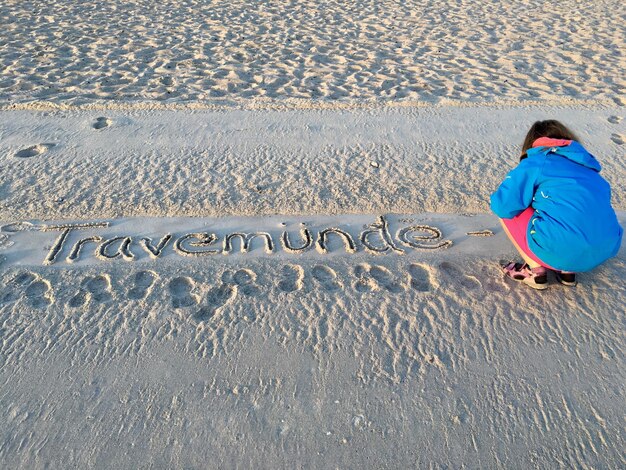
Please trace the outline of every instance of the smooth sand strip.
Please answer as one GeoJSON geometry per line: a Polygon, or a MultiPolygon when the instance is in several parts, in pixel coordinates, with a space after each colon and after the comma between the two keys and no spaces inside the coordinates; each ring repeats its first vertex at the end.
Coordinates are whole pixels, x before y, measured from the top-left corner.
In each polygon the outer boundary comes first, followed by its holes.
{"type": "MultiPolygon", "coordinates": [[[[124,268],[125,263],[138,264],[145,268],[158,269],[162,264],[195,262],[209,266],[227,257],[229,262],[242,262],[258,258],[272,258],[278,263],[300,262],[305,259],[320,261],[342,257],[375,262],[379,258],[406,258],[397,262],[431,259],[455,261],[474,256],[496,261],[511,253],[511,246],[504,234],[496,217],[492,215],[465,216],[437,214],[387,215],[351,215],[296,217],[289,216],[202,218],[133,218],[104,221],[56,222],[25,221],[2,224],[0,251],[4,266],[66,268],[93,266],[124,268]]],[[[622,225],[626,225],[626,214],[622,212],[620,218],[622,225]]]]}
{"type": "Polygon", "coordinates": [[[93,113],[87,111],[61,112],[1,111],[2,137],[0,144],[0,219],[7,221],[35,219],[82,220],[136,216],[252,216],[265,215],[413,213],[488,213],[488,196],[516,163],[521,141],[531,123],[536,119],[557,118],[572,126],[603,165],[603,176],[612,183],[615,208],[626,210],[626,166],[624,146],[626,127],[623,107],[574,108],[520,107],[516,108],[444,107],[339,111],[157,111],[93,113]]]}

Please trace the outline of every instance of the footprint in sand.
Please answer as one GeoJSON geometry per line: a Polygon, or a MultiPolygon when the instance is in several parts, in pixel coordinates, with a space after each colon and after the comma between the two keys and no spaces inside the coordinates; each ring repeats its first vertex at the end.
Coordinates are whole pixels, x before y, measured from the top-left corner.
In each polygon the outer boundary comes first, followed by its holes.
{"type": "Polygon", "coordinates": [[[130,300],[142,300],[149,294],[158,276],[154,272],[148,271],[139,271],[131,277],[131,285],[127,295],[130,300]]]}
{"type": "Polygon", "coordinates": [[[362,293],[365,292],[370,292],[376,289],[376,283],[374,279],[369,274],[370,269],[369,265],[365,264],[360,264],[354,267],[354,274],[357,279],[354,285],[355,290],[362,293]]]}
{"type": "Polygon", "coordinates": [[[0,304],[4,304],[14,302],[21,298],[25,298],[28,304],[35,308],[43,308],[52,304],[53,300],[52,289],[49,281],[41,278],[36,274],[28,272],[24,272],[19,274],[9,282],[8,288],[0,295],[0,304]]]}
{"type": "Polygon", "coordinates": [[[466,275],[458,268],[452,264],[448,262],[442,262],[439,266],[442,271],[447,275],[458,283],[463,287],[469,290],[473,290],[477,289],[481,287],[481,285],[477,278],[471,275],[466,275]]]}
{"type": "Polygon", "coordinates": [[[89,293],[83,289],[82,289],[69,300],[67,305],[72,308],[78,308],[83,306],[87,304],[90,298],[89,293]]]}
{"type": "Polygon", "coordinates": [[[192,290],[194,286],[193,280],[187,277],[176,277],[169,282],[168,286],[168,290],[172,298],[171,301],[172,308],[184,308],[196,305],[198,301],[196,295],[192,294],[192,290]]]}
{"type": "Polygon", "coordinates": [[[290,293],[302,289],[304,276],[304,271],[301,266],[288,264],[281,267],[280,280],[277,287],[283,292],[290,293]]]}
{"type": "Polygon", "coordinates": [[[618,145],[623,145],[624,143],[624,138],[620,135],[615,133],[611,135],[611,140],[618,145]]]}
{"type": "Polygon", "coordinates": [[[99,303],[105,303],[110,302],[113,298],[111,287],[110,279],[108,275],[98,275],[93,277],[87,278],[83,281],[82,286],[90,295],[90,298],[99,303]]]}
{"type": "Polygon", "coordinates": [[[256,283],[257,276],[255,272],[251,270],[247,269],[241,269],[232,274],[232,280],[238,287],[238,291],[247,296],[256,296],[259,294],[260,290],[256,283]]]}
{"type": "Polygon", "coordinates": [[[620,121],[621,123],[622,118],[618,116],[612,115],[607,119],[609,123],[614,124],[618,124],[620,121]]]}
{"type": "Polygon", "coordinates": [[[5,304],[11,303],[17,301],[20,297],[20,292],[13,289],[9,288],[3,291],[0,295],[0,304],[4,305],[5,304]]]}
{"type": "Polygon", "coordinates": [[[385,267],[376,265],[372,266],[366,264],[360,264],[355,267],[354,273],[357,278],[357,281],[354,286],[357,291],[362,292],[369,292],[378,288],[383,288],[392,293],[398,293],[404,290],[401,284],[394,282],[392,273],[385,267]]]}
{"type": "Polygon", "coordinates": [[[322,265],[317,265],[312,268],[312,274],[314,278],[321,286],[326,291],[330,292],[338,290],[341,286],[337,280],[337,276],[334,270],[326,266],[322,265]]]}
{"type": "Polygon", "coordinates": [[[221,309],[235,298],[237,294],[237,287],[229,284],[220,284],[222,285],[210,289],[206,297],[206,305],[202,306],[198,312],[193,316],[199,321],[204,321],[209,320],[215,316],[221,309]]]}
{"type": "Polygon", "coordinates": [[[103,117],[98,117],[92,127],[97,130],[100,130],[110,126],[112,122],[109,118],[103,117]]]}
{"type": "Polygon", "coordinates": [[[23,289],[27,287],[37,279],[37,275],[33,273],[28,272],[24,272],[19,274],[9,282],[6,290],[2,294],[0,298],[0,303],[4,304],[13,302],[18,300],[22,295],[23,289]]]}
{"type": "Polygon", "coordinates": [[[410,287],[419,292],[429,292],[432,288],[432,284],[430,274],[428,270],[421,265],[415,263],[410,265],[408,269],[410,277],[410,287]]]}
{"type": "Polygon", "coordinates": [[[28,285],[24,294],[28,302],[35,308],[43,308],[53,303],[53,301],[51,293],[52,291],[50,283],[46,280],[42,279],[38,279],[28,285]]]}
{"type": "Polygon", "coordinates": [[[11,282],[13,284],[19,286],[25,286],[37,279],[37,277],[34,273],[28,272],[23,272],[25,273],[21,273],[14,278],[11,282]]]}
{"type": "Polygon", "coordinates": [[[19,151],[15,155],[15,157],[20,158],[29,158],[41,155],[51,148],[57,144],[49,143],[44,144],[39,144],[28,147],[19,151]]]}
{"type": "Polygon", "coordinates": [[[398,293],[403,291],[402,286],[398,283],[393,281],[393,276],[391,272],[386,268],[382,266],[377,266],[375,265],[370,268],[370,274],[375,281],[386,290],[392,293],[398,293]]]}

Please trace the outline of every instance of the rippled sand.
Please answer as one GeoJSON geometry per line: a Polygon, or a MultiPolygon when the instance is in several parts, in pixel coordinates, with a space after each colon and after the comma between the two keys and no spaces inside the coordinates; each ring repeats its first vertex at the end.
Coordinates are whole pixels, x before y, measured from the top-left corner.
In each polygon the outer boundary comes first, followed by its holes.
{"type": "Polygon", "coordinates": [[[268,101],[305,106],[315,102],[415,101],[422,102],[598,100],[623,105],[625,61],[621,53],[626,25],[624,9],[619,0],[596,2],[562,1],[558,5],[534,0],[517,2],[425,1],[258,1],[138,1],[76,2],[64,0],[41,2],[8,0],[0,8],[0,102],[85,104],[110,100],[258,104],[268,101]]]}

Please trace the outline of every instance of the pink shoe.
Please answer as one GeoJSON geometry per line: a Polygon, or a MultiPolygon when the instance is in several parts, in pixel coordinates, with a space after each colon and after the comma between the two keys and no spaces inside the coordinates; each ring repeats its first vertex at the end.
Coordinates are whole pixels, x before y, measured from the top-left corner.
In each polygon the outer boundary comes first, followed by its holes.
{"type": "Polygon", "coordinates": [[[530,268],[527,264],[511,262],[502,267],[505,275],[512,279],[523,283],[537,290],[543,290],[548,288],[548,282],[547,271],[545,267],[530,268]]]}

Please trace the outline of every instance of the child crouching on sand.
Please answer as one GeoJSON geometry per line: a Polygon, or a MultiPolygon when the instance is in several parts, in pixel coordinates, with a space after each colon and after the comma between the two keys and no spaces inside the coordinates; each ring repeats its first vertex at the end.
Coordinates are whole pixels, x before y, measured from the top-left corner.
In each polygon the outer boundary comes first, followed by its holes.
{"type": "Polygon", "coordinates": [[[491,196],[491,208],[500,218],[505,232],[526,263],[510,263],[503,267],[505,275],[537,289],[548,288],[547,269],[553,270],[560,283],[570,286],[576,285],[575,273],[588,271],[617,254],[620,247],[623,232],[610,202],[610,186],[599,174],[601,167],[595,157],[585,150],[574,133],[556,120],[536,121],[529,130],[523,143],[520,163],[509,173],[496,191],[491,196]]]}

